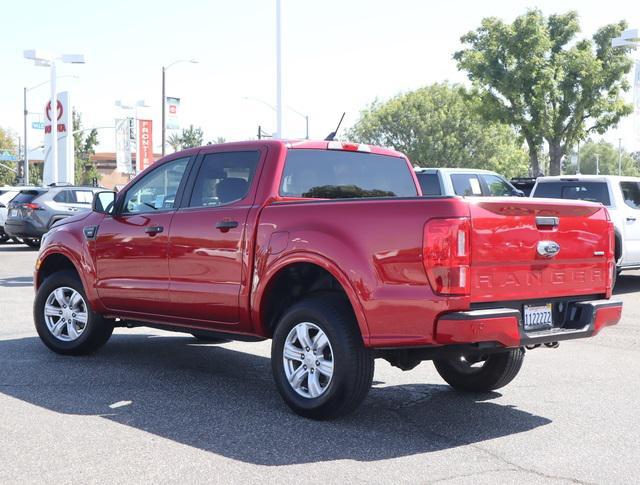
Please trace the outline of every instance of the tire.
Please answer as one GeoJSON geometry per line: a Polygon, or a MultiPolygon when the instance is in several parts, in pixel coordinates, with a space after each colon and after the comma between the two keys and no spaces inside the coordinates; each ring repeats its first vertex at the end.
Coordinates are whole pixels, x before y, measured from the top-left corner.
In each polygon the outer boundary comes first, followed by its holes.
{"type": "Polygon", "coordinates": [[[199,332],[195,331],[190,334],[198,340],[204,342],[213,344],[214,343],[226,343],[231,341],[228,339],[221,338],[208,335],[206,332],[199,332]]]}
{"type": "Polygon", "coordinates": [[[39,249],[41,244],[41,239],[39,238],[23,238],[23,242],[27,245],[32,248],[39,249]]]}
{"type": "Polygon", "coordinates": [[[304,417],[320,420],[343,416],[355,410],[365,398],[372,384],[374,371],[374,360],[371,352],[365,348],[353,311],[345,299],[329,294],[307,298],[292,305],[279,320],[273,336],[271,359],[273,375],[278,392],[289,407],[296,413],[304,417]],[[300,333],[306,335],[305,340],[310,344],[308,352],[299,337],[300,333]],[[294,358],[287,358],[284,353],[285,343],[292,354],[294,358]],[[288,376],[299,383],[295,388],[288,376]],[[320,341],[316,354],[312,348],[320,341]]]}
{"type": "Polygon", "coordinates": [[[10,238],[6,233],[2,232],[1,234],[0,232],[0,244],[2,244],[8,242],[10,238]]]}
{"type": "Polygon", "coordinates": [[[70,271],[62,271],[53,274],[44,280],[37,292],[34,304],[34,320],[36,329],[43,343],[54,352],[67,355],[83,355],[93,353],[107,342],[113,331],[113,323],[97,314],[90,308],[85,292],[77,274],[70,271]],[[67,322],[71,318],[71,325],[67,322]],[[63,322],[66,317],[67,323],[63,322]]]}
{"type": "Polygon", "coordinates": [[[488,356],[475,367],[473,362],[467,360],[463,354],[457,354],[449,358],[434,360],[435,368],[443,379],[452,387],[459,390],[473,392],[488,392],[505,386],[513,380],[521,369],[525,352],[523,348],[518,348],[488,356]]]}

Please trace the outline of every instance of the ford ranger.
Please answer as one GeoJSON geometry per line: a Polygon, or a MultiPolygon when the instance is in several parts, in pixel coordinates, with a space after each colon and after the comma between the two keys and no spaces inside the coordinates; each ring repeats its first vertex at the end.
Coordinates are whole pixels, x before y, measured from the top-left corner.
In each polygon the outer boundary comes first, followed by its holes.
{"type": "Polygon", "coordinates": [[[458,390],[481,393],[507,385],[520,371],[526,348],[557,345],[560,341],[593,336],[621,318],[622,303],[610,299],[614,266],[614,232],[606,207],[591,202],[516,198],[423,197],[414,172],[405,155],[388,149],[334,141],[285,142],[260,140],[200,147],[169,155],[142,172],[121,191],[96,193],[91,211],[60,221],[44,236],[36,264],[34,316],[36,328],[44,344],[60,354],[88,354],[106,343],[115,327],[147,326],[192,334],[201,339],[272,340],[272,367],[275,384],[284,401],[299,415],[319,419],[341,416],[360,405],[372,384],[375,358],[382,358],[405,371],[429,359],[446,382],[458,390]]]}

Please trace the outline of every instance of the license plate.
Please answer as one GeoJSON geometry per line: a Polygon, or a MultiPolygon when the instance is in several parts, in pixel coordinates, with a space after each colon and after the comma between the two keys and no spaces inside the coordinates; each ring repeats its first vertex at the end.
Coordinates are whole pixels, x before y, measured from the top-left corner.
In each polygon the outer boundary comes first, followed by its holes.
{"type": "Polygon", "coordinates": [[[524,330],[547,328],[553,326],[552,303],[550,303],[543,305],[524,305],[524,330]]]}

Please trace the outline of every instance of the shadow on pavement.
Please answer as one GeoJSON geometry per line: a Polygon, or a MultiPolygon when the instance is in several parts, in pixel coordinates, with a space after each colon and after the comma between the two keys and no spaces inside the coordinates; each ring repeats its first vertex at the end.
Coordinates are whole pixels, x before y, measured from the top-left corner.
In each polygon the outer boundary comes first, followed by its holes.
{"type": "Polygon", "coordinates": [[[614,295],[631,293],[640,290],[640,275],[636,274],[622,273],[617,278],[613,293],[614,295]]]}
{"type": "Polygon", "coordinates": [[[22,276],[20,277],[16,277],[0,278],[0,287],[28,287],[33,286],[33,276],[22,276]]]}
{"type": "Polygon", "coordinates": [[[237,460],[262,465],[290,465],[342,459],[365,461],[380,460],[446,449],[527,431],[551,423],[548,419],[490,401],[501,394],[491,393],[474,397],[456,392],[443,385],[422,384],[373,388],[360,409],[348,417],[336,421],[314,422],[293,415],[280,399],[272,382],[270,362],[267,358],[212,345],[199,345],[193,338],[138,335],[115,335],[99,353],[88,357],[64,357],[51,353],[35,338],[0,341],[0,393],[64,414],[95,415],[154,434],[160,437],[237,460]],[[115,403],[121,403],[121,407],[110,408],[115,403]]]}

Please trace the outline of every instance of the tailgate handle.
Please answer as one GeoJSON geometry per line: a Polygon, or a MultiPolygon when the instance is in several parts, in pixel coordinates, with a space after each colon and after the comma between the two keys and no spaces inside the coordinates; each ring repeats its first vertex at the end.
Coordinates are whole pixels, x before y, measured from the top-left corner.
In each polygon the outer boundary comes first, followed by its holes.
{"type": "Polygon", "coordinates": [[[540,227],[540,226],[544,226],[549,227],[549,226],[554,227],[558,226],[559,222],[559,218],[558,217],[548,216],[537,216],[536,219],[536,225],[540,227]]]}

